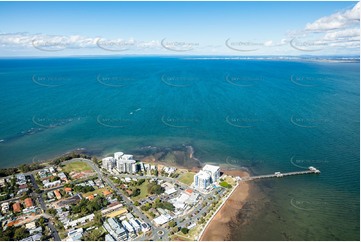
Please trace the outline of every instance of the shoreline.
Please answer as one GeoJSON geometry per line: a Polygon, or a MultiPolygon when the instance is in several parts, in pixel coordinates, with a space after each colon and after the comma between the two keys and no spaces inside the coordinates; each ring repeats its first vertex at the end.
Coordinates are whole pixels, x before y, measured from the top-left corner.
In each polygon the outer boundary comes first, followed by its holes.
{"type": "MultiPolygon", "coordinates": [[[[230,232],[231,234],[229,223],[235,221],[239,212],[242,208],[249,196],[250,185],[245,182],[240,182],[236,188],[213,217],[203,232],[201,236],[198,240],[201,241],[220,241],[229,240],[230,232]]],[[[248,172],[237,170],[223,172],[228,175],[239,176],[248,176],[249,174],[248,172]]]]}
{"type": "MultiPolygon", "coordinates": [[[[227,196],[223,198],[224,200],[221,205],[207,222],[197,237],[197,241],[204,241],[229,240],[231,233],[231,228],[230,223],[235,221],[246,200],[249,196],[249,184],[245,182],[239,181],[236,186],[235,185],[227,196]]],[[[47,166],[57,161],[62,162],[66,161],[70,158],[81,158],[88,155],[83,153],[85,149],[77,149],[65,153],[52,159],[50,159],[34,162],[27,165],[29,168],[29,172],[43,168],[41,167],[35,167],[31,169],[31,165],[37,164],[43,166],[47,166]]],[[[237,176],[242,177],[246,177],[250,175],[250,172],[242,169],[230,168],[230,167],[221,165],[221,167],[223,174],[235,177],[237,176]]],[[[170,165],[168,162],[158,160],[156,156],[149,160],[149,155],[140,160],[143,162],[148,162],[163,165],[170,165]]],[[[184,166],[176,162],[171,165],[176,167],[179,169],[184,169],[195,172],[199,170],[198,166],[188,167],[184,166]]],[[[191,146],[187,146],[188,155],[190,159],[194,159],[200,162],[197,158],[194,157],[194,148],[191,146]]],[[[21,165],[8,169],[1,169],[5,171],[13,169],[18,171],[14,173],[25,173],[20,169],[21,165]]],[[[87,157],[90,159],[93,157],[87,157]]]]}

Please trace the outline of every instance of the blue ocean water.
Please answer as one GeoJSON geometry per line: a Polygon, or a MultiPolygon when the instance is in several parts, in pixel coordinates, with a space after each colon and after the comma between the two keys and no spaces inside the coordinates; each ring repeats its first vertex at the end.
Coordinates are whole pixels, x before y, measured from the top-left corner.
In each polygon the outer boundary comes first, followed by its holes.
{"type": "Polygon", "coordinates": [[[214,59],[148,57],[115,58],[0,59],[0,166],[9,167],[22,163],[46,159],[77,148],[84,148],[105,154],[117,150],[128,150],[143,146],[167,146],[187,143],[194,146],[197,158],[204,162],[210,162],[238,167],[245,166],[256,174],[301,170],[312,165],[321,170],[322,175],[293,177],[257,183],[268,197],[265,201],[254,200],[254,206],[260,215],[250,218],[241,230],[236,229],[232,238],[242,240],[359,240],[359,218],[360,175],[359,136],[360,74],[359,63],[295,61],[214,59]]]}

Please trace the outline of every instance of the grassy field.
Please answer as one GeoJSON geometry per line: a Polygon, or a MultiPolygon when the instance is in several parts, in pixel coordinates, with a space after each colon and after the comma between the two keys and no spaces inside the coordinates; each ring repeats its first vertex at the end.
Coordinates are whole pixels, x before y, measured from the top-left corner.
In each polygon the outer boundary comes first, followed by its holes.
{"type": "Polygon", "coordinates": [[[237,184],[236,183],[234,179],[228,176],[224,179],[228,184],[229,184],[233,186],[237,184]]]}
{"type": "Polygon", "coordinates": [[[139,186],[136,187],[140,189],[140,195],[136,196],[137,197],[132,197],[132,200],[137,201],[141,199],[143,199],[147,197],[149,195],[147,185],[148,187],[149,183],[147,179],[144,183],[139,186]]]}
{"type": "Polygon", "coordinates": [[[193,172],[187,172],[182,174],[181,174],[178,179],[181,182],[187,185],[191,185],[193,182],[195,173],[193,172]]]}
{"type": "Polygon", "coordinates": [[[90,195],[95,194],[102,195],[104,191],[109,190],[107,191],[111,191],[109,187],[104,187],[106,188],[101,188],[94,190],[94,191],[82,194],[83,197],[86,197],[90,195]]]}
{"type": "Polygon", "coordinates": [[[172,241],[191,241],[191,239],[187,237],[186,236],[188,235],[184,235],[182,232],[178,232],[178,233],[172,236],[171,235],[172,241]]]}
{"type": "Polygon", "coordinates": [[[74,162],[68,163],[63,166],[65,167],[62,167],[62,170],[69,173],[73,171],[78,172],[90,170],[93,171],[93,170],[87,163],[80,161],[76,161],[74,162]]]}

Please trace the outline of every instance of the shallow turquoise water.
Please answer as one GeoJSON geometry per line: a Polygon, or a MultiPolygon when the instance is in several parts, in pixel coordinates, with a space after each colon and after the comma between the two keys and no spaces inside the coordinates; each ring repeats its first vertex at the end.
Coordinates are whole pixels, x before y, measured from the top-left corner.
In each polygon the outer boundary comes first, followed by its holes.
{"type": "Polygon", "coordinates": [[[257,174],[299,170],[312,165],[322,170],[321,176],[303,176],[259,183],[269,199],[269,203],[258,201],[262,216],[249,221],[247,231],[235,235],[237,239],[354,240],[359,239],[359,96],[359,63],[332,63],[289,61],[243,60],[205,60],[174,58],[129,58],[114,59],[46,59],[0,60],[0,108],[0,161],[2,167],[49,158],[76,148],[84,148],[105,154],[117,150],[129,150],[142,146],[166,146],[186,143],[195,146],[196,156],[204,162],[227,163],[236,167],[245,166],[257,174]]]}

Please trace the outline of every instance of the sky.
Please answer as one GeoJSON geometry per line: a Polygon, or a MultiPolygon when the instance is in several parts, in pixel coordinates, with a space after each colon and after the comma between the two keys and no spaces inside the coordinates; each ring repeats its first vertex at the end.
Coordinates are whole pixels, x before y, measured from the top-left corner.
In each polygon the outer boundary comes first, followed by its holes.
{"type": "Polygon", "coordinates": [[[115,55],[230,55],[240,56],[271,55],[281,56],[286,55],[360,55],[360,2],[342,2],[0,2],[0,57],[32,56],[115,55]]]}

